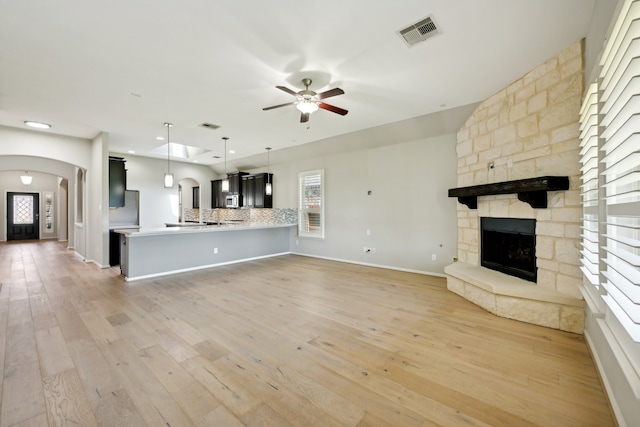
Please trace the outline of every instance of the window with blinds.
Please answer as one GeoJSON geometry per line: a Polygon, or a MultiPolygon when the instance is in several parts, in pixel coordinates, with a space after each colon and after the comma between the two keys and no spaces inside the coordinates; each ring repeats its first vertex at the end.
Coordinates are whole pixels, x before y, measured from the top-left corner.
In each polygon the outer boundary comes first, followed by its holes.
{"type": "Polygon", "coordinates": [[[640,0],[627,0],[623,7],[602,55],[598,90],[591,89],[585,98],[581,123],[583,176],[584,224],[582,266],[587,281],[603,288],[600,293],[610,313],[615,316],[628,332],[634,341],[640,342],[640,105],[640,0]],[[594,140],[600,153],[589,152],[594,148],[594,140]],[[594,166],[601,171],[594,176],[594,166]],[[599,258],[595,258],[596,249],[600,250],[599,258]],[[599,222],[600,227],[594,227],[593,221],[599,222]],[[598,277],[598,261],[600,261],[600,277],[598,277]]]}
{"type": "Polygon", "coordinates": [[[317,170],[315,171],[303,172],[299,173],[299,182],[298,197],[299,201],[298,212],[298,234],[302,237],[307,237],[324,238],[324,170],[317,170]]]}
{"type": "Polygon", "coordinates": [[[584,100],[580,114],[580,147],[582,184],[581,189],[583,204],[583,223],[582,232],[581,269],[588,282],[597,288],[599,287],[599,224],[598,220],[599,202],[599,175],[598,168],[599,164],[598,157],[599,146],[598,142],[599,134],[597,95],[597,84],[593,83],[589,88],[584,100]]]}

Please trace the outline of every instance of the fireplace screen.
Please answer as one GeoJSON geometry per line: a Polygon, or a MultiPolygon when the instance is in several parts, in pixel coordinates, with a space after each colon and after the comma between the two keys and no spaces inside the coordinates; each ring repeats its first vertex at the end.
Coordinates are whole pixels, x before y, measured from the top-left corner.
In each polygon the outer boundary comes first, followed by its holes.
{"type": "Polygon", "coordinates": [[[483,217],[481,221],[481,265],[488,268],[533,282],[537,282],[537,272],[535,250],[535,219],[493,218],[483,217]]]}

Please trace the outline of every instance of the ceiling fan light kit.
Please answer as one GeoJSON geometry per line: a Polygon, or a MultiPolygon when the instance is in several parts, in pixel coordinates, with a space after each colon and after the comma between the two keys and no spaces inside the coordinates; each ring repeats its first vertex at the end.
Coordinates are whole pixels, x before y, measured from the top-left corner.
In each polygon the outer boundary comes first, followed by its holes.
{"type": "Polygon", "coordinates": [[[301,112],[305,114],[310,114],[318,110],[318,101],[308,100],[304,99],[299,101],[296,104],[296,108],[301,112]]]}
{"type": "Polygon", "coordinates": [[[324,109],[342,115],[346,115],[349,111],[320,101],[330,97],[344,94],[343,90],[338,88],[331,89],[321,93],[317,93],[309,89],[312,82],[310,78],[306,78],[301,81],[305,85],[305,89],[298,92],[296,92],[284,86],[277,86],[275,87],[295,97],[295,101],[283,104],[263,108],[264,111],[286,106],[293,105],[301,112],[301,117],[300,122],[304,123],[308,121],[311,114],[319,109],[324,109]]]}

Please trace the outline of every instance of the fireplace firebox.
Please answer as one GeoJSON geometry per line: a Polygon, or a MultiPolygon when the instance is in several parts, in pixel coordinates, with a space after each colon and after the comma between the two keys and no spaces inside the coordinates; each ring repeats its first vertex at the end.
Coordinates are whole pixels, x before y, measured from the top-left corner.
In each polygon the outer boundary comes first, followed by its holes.
{"type": "Polygon", "coordinates": [[[536,219],[498,218],[482,217],[480,222],[481,230],[481,247],[480,251],[481,265],[488,268],[533,282],[537,282],[537,273],[535,249],[535,233],[536,219]]]}

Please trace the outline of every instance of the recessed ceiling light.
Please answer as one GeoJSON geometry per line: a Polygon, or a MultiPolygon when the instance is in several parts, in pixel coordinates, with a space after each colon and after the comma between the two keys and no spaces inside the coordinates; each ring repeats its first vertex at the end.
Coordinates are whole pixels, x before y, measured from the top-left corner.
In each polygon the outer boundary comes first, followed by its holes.
{"type": "Polygon", "coordinates": [[[236,153],[235,150],[229,150],[230,155],[231,154],[235,154],[236,153]]]}
{"type": "Polygon", "coordinates": [[[28,121],[24,121],[24,124],[31,127],[39,129],[47,129],[51,128],[51,125],[50,124],[34,121],[30,121],[26,120],[28,121]]]}
{"type": "Polygon", "coordinates": [[[198,160],[194,160],[193,163],[199,163],[199,161],[198,160]]]}
{"type": "Polygon", "coordinates": [[[157,136],[156,139],[156,140],[160,140],[161,141],[165,140],[165,138],[161,136],[157,136]]]}
{"type": "Polygon", "coordinates": [[[135,151],[133,150],[129,150],[128,153],[133,154],[135,154],[135,151]]]}

